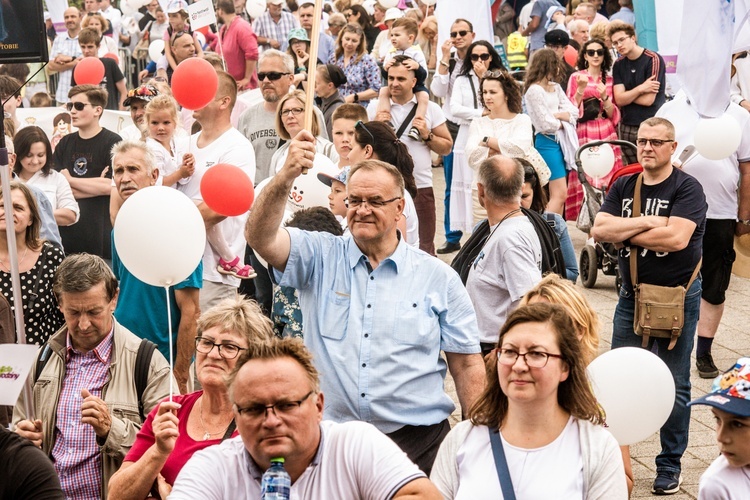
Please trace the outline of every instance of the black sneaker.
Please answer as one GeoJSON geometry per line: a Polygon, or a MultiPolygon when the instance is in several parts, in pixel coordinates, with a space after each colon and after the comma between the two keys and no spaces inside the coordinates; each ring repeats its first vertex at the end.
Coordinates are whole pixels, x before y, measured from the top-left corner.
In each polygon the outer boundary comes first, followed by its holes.
{"type": "Polygon", "coordinates": [[[712,356],[710,352],[709,352],[704,355],[697,358],[696,361],[696,366],[698,370],[700,377],[706,379],[712,379],[718,376],[720,372],[713,362],[712,356]]]}
{"type": "Polygon", "coordinates": [[[659,495],[671,495],[679,492],[682,481],[681,474],[668,472],[657,472],[657,476],[653,484],[652,490],[652,494],[659,495]]]}
{"type": "Polygon", "coordinates": [[[416,141],[423,142],[419,130],[415,127],[411,127],[407,135],[411,138],[416,141]]]}

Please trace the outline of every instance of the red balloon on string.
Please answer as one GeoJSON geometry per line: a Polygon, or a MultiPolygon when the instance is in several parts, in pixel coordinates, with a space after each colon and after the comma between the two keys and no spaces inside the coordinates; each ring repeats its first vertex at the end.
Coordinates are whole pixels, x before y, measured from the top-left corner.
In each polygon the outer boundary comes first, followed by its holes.
{"type": "Polygon", "coordinates": [[[177,67],[172,75],[171,84],[173,96],[178,103],[185,108],[192,110],[201,109],[214,99],[218,88],[218,77],[212,65],[202,58],[194,57],[182,61],[177,67]]]}
{"type": "Polygon", "coordinates": [[[202,197],[209,208],[224,216],[237,216],[245,213],[251,208],[254,198],[254,190],[252,182],[246,172],[235,166],[227,164],[218,164],[209,168],[201,179],[200,189],[202,197]]]}
{"type": "Polygon", "coordinates": [[[117,55],[117,54],[111,52],[106,54],[102,57],[108,58],[114,60],[119,66],[119,58],[117,55]]]}
{"type": "Polygon", "coordinates": [[[74,67],[74,75],[76,84],[88,84],[99,85],[104,77],[105,71],[103,63],[96,57],[85,57],[74,67]]]}
{"type": "Polygon", "coordinates": [[[564,60],[570,65],[575,68],[577,64],[578,52],[573,46],[567,45],[564,54],[564,60]]]}

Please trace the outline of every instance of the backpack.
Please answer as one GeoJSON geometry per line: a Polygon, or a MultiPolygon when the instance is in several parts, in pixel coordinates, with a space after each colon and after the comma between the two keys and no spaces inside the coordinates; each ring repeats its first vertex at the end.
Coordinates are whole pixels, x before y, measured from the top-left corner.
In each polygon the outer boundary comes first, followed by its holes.
{"type": "MultiPolygon", "coordinates": [[[[548,219],[536,212],[521,207],[521,212],[525,214],[532,224],[539,239],[542,252],[541,273],[545,275],[551,272],[566,278],[566,267],[559,240],[551,224],[554,224],[554,218],[548,219]]],[[[486,218],[475,229],[470,237],[460,250],[451,263],[451,267],[458,273],[465,286],[472,265],[490,235],[490,225],[486,218]]]]}
{"type": "MultiPolygon", "coordinates": [[[[146,339],[141,339],[136,358],[134,374],[136,391],[138,399],[138,408],[142,421],[145,421],[144,409],[142,400],[143,394],[148,383],[148,373],[153,354],[156,349],[156,344],[146,339]]],[[[33,381],[35,384],[50,358],[52,351],[49,343],[45,343],[38,353],[35,375],[33,381]]]]}

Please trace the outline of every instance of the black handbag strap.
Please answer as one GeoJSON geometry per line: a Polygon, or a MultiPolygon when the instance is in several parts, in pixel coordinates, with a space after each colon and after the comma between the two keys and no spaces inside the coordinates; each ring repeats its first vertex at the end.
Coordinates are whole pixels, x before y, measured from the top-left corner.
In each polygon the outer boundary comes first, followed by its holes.
{"type": "Polygon", "coordinates": [[[235,419],[232,419],[222,438],[222,441],[230,438],[232,435],[236,428],[236,423],[235,419]]]}
{"type": "Polygon", "coordinates": [[[472,92],[473,104],[474,109],[478,109],[478,107],[477,96],[475,87],[472,76],[470,74],[466,76],[468,77],[472,92]]]}
{"type": "Polygon", "coordinates": [[[512,483],[501,439],[498,431],[488,428],[489,435],[496,469],[504,500],[514,500],[516,499],[512,484],[512,483]]]}
{"type": "Polygon", "coordinates": [[[405,119],[401,124],[396,134],[396,135],[399,140],[401,136],[412,121],[416,113],[417,109],[416,103],[405,119]]]}

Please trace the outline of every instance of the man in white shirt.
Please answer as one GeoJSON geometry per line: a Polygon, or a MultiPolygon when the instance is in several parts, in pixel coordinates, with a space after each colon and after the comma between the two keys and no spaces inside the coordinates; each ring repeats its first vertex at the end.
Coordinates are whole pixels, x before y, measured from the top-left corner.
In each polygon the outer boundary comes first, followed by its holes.
{"type": "Polygon", "coordinates": [[[81,30],[81,15],[79,10],[75,7],[70,7],[64,11],[64,19],[67,32],[58,34],[54,40],[50,54],[49,69],[58,72],[58,83],[55,98],[58,105],[69,102],[68,93],[71,88],[71,79],[75,66],[83,57],[78,41],[78,35],[81,30]]]}
{"type": "Polygon", "coordinates": [[[262,498],[261,484],[263,473],[271,466],[272,459],[283,458],[283,466],[291,478],[291,497],[311,499],[354,498],[442,498],[436,488],[391,440],[369,424],[361,422],[338,423],[323,421],[324,395],[320,392],[318,374],[311,356],[299,339],[286,338],[282,340],[274,339],[266,344],[251,344],[228,379],[230,398],[234,403],[234,416],[240,436],[196,453],[182,469],[175,482],[170,498],[180,500],[209,496],[216,499],[262,498]]]}

